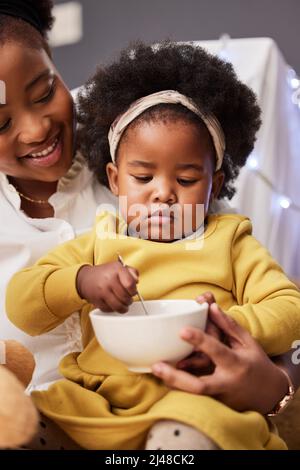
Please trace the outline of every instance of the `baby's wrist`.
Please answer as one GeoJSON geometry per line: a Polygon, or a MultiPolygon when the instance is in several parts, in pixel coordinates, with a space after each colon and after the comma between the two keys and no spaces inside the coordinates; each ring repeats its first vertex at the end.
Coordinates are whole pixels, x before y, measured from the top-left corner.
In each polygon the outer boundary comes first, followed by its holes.
{"type": "Polygon", "coordinates": [[[89,269],[92,269],[92,266],[88,265],[84,265],[78,270],[76,278],[76,288],[77,292],[81,299],[83,299],[87,300],[86,298],[85,289],[84,289],[87,272],[91,270],[89,269]]]}

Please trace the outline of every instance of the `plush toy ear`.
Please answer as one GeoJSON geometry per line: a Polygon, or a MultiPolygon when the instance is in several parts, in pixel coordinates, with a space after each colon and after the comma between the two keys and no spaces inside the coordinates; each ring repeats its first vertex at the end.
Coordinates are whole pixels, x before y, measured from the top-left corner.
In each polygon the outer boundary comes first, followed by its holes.
{"type": "Polygon", "coordinates": [[[12,372],[13,372],[18,379],[23,383],[25,387],[28,385],[31,380],[35,365],[35,362],[32,353],[20,343],[16,341],[12,340],[7,340],[4,342],[5,346],[5,362],[4,366],[12,372]]]}
{"type": "Polygon", "coordinates": [[[0,448],[15,448],[30,441],[37,429],[38,417],[37,411],[30,397],[24,393],[24,388],[15,375],[3,366],[0,366],[0,448]]]}

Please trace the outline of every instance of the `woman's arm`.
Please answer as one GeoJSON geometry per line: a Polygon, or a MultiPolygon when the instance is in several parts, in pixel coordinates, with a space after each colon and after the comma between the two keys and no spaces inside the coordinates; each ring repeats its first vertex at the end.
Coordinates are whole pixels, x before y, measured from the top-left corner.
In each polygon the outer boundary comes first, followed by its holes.
{"type": "Polygon", "coordinates": [[[204,332],[193,328],[187,328],[182,331],[182,338],[194,345],[196,351],[204,353],[211,359],[215,366],[213,373],[203,376],[197,376],[183,370],[179,370],[165,363],[160,363],[153,366],[153,374],[162,379],[168,386],[192,393],[207,395],[215,398],[234,409],[238,411],[254,410],[264,414],[270,412],[288,391],[288,384],[286,376],[281,370],[265,353],[258,343],[253,339],[249,333],[230,317],[225,315],[214,302],[210,307],[210,319],[223,334],[226,344],[204,332]]]}
{"type": "Polygon", "coordinates": [[[272,360],[277,367],[286,371],[290,378],[294,386],[295,390],[297,390],[300,386],[300,363],[297,364],[294,360],[293,355],[294,357],[295,350],[293,349],[286,353],[272,358],[272,360]]]}

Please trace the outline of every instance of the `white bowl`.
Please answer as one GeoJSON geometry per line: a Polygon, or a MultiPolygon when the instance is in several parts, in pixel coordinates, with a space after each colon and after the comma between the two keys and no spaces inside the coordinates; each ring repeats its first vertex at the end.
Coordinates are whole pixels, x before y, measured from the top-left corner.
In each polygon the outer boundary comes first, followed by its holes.
{"type": "Polygon", "coordinates": [[[130,307],[128,313],[120,314],[115,312],[105,313],[98,309],[91,311],[90,316],[96,338],[106,352],[125,363],[128,369],[135,372],[151,372],[151,366],[158,361],[166,361],[173,364],[187,356],[193,351],[193,346],[180,338],[180,332],[184,327],[189,326],[205,329],[208,307],[207,303],[199,304],[193,300],[153,300],[144,302],[149,315],[145,315],[140,302],[134,302],[130,307]]]}

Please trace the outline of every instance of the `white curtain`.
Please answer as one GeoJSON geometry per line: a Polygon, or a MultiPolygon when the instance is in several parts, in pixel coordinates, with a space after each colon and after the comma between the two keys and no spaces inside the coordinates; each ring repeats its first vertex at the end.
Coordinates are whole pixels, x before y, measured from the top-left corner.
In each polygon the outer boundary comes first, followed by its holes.
{"type": "Polygon", "coordinates": [[[257,172],[247,165],[241,172],[237,182],[237,193],[231,203],[237,208],[239,212],[249,216],[252,221],[255,235],[260,242],[266,246],[288,275],[300,278],[300,107],[291,99],[297,93],[291,88],[290,69],[274,41],[268,38],[236,39],[225,39],[217,41],[200,41],[196,43],[213,53],[232,63],[239,78],[256,92],[262,111],[262,126],[259,132],[254,151],[249,160],[253,163],[257,162],[257,172]],[[280,206],[281,196],[288,197],[291,203],[287,209],[280,206]],[[274,188],[269,186],[270,181],[274,188]]]}

